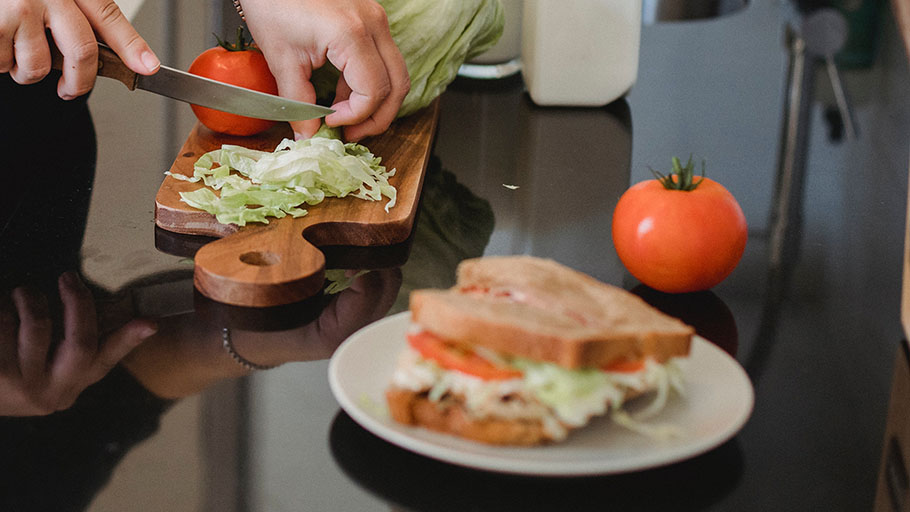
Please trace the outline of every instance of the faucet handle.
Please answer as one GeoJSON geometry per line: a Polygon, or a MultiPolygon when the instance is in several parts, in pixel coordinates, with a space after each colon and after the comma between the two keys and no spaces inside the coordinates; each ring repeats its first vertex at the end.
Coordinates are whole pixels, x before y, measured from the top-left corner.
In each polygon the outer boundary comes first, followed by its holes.
{"type": "Polygon", "coordinates": [[[845,133],[848,139],[853,140],[857,138],[857,129],[852,107],[847,97],[846,91],[842,81],[836,64],[832,56],[825,56],[825,63],[828,75],[831,82],[838,111],[843,122],[845,133]]]}
{"type": "Polygon", "coordinates": [[[806,44],[806,51],[813,56],[824,60],[827,74],[832,86],[836,104],[848,139],[855,139],[857,135],[855,119],[844,85],[834,58],[837,52],[841,50],[846,42],[849,31],[847,21],[839,11],[833,8],[822,8],[811,12],[803,18],[801,34],[806,44]]]}

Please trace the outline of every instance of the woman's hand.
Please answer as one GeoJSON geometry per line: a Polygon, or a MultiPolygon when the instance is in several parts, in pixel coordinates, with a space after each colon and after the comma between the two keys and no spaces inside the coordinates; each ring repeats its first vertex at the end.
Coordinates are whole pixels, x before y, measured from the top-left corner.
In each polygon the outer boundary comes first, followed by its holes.
{"type": "Polygon", "coordinates": [[[49,73],[52,63],[51,50],[46,29],[63,57],[62,76],[58,83],[57,94],[64,99],[71,99],[86,93],[93,87],[97,71],[98,40],[103,41],[115,51],[129,68],[140,74],[153,74],[160,66],[160,62],[146,42],[131,25],[113,0],[0,0],[0,73],[9,73],[15,82],[23,85],[38,82],[49,73]]]}
{"type": "Polygon", "coordinates": [[[44,415],[70,407],[85,388],[101,379],[125,356],[142,341],[156,332],[156,325],[150,321],[138,319],[131,321],[99,342],[95,304],[88,289],[74,273],[65,273],[59,279],[58,286],[63,309],[63,338],[58,345],[54,343],[53,325],[46,297],[30,288],[21,287],[0,298],[0,394],[0,416],[44,415]]]}
{"type": "MultiPolygon", "coordinates": [[[[282,96],[311,103],[316,102],[316,94],[310,79],[313,71],[330,62],[341,72],[333,108],[336,112],[326,117],[325,122],[331,126],[345,125],[345,139],[353,141],[385,131],[394,119],[410,87],[409,77],[404,59],[391,36],[385,10],[374,0],[243,0],[244,13],[251,33],[267,59],[282,96]]],[[[291,123],[297,138],[311,137],[321,125],[319,119],[291,123]]]]}
{"type": "MultiPolygon", "coordinates": [[[[230,332],[234,350],[248,361],[265,366],[275,366],[294,361],[309,361],[329,358],[335,350],[347,337],[358,329],[384,316],[393,306],[403,280],[400,268],[372,270],[354,278],[350,287],[337,294],[314,321],[301,326],[281,331],[250,331],[233,328],[230,332]]],[[[200,318],[198,312],[161,319],[161,331],[124,359],[123,365],[147,389],[162,398],[174,399],[198,393],[221,380],[243,376],[250,373],[230,357],[222,345],[222,325],[213,325],[200,318]]]]}

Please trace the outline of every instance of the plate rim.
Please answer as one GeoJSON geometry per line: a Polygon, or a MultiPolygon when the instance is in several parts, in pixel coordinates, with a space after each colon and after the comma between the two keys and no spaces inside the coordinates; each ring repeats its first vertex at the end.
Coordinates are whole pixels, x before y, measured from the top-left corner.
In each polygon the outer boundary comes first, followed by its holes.
{"type": "MultiPolygon", "coordinates": [[[[341,381],[339,367],[344,361],[349,351],[359,349],[358,342],[370,331],[382,328],[385,324],[409,321],[410,311],[403,311],[378,320],[354,332],[333,353],[328,366],[328,378],[331,391],[341,408],[360,426],[380,438],[403,449],[440,461],[464,467],[503,473],[533,476],[589,476],[627,473],[661,467],[693,458],[705,453],[731,439],[744,427],[754,410],[755,395],[753,383],[737,360],[709,341],[697,334],[693,336],[693,349],[696,344],[720,357],[736,375],[738,382],[743,384],[742,406],[737,417],[729,419],[729,425],[719,434],[711,437],[695,439],[692,443],[680,445],[671,450],[643,455],[625,464],[606,463],[602,460],[594,460],[556,463],[545,459],[517,461],[493,454],[469,453],[409,434],[409,430],[418,432],[419,427],[389,424],[392,420],[388,418],[381,419],[357,402],[356,398],[349,395],[341,381]]],[[[502,447],[506,449],[547,450],[546,446],[528,448],[502,447]]],[[[480,448],[494,450],[501,447],[477,443],[480,448]]],[[[451,437],[445,434],[421,430],[423,434],[451,437]]],[[[571,442],[571,440],[551,445],[557,448],[571,442]]],[[[453,438],[459,442],[472,443],[469,439],[453,438]]]]}

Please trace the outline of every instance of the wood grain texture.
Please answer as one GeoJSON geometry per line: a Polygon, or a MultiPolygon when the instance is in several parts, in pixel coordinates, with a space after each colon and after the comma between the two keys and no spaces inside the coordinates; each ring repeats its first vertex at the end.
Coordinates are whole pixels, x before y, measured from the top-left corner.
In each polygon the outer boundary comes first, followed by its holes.
{"type": "MultiPolygon", "coordinates": [[[[221,224],[210,214],[193,208],[180,201],[180,192],[195,190],[203,185],[166,177],[156,196],[155,220],[159,228],[178,233],[219,237],[196,252],[194,279],[197,289],[209,298],[232,305],[263,307],[287,304],[305,299],[321,290],[324,278],[325,257],[318,247],[342,245],[357,246],[382,246],[395,244],[406,240],[412,229],[439,114],[438,100],[425,109],[393,124],[386,133],[362,141],[389,168],[396,168],[396,173],[389,181],[397,190],[397,204],[387,213],[384,208],[386,201],[367,201],[355,198],[328,198],[316,206],[305,206],[309,214],[300,218],[270,219],[269,225],[251,224],[244,227],[221,224]]],[[[283,123],[262,134],[251,137],[232,137],[214,133],[197,123],[172,166],[170,172],[192,176],[194,163],[201,155],[225,144],[235,144],[271,152],[283,138],[292,136],[288,125],[283,123]]]]}

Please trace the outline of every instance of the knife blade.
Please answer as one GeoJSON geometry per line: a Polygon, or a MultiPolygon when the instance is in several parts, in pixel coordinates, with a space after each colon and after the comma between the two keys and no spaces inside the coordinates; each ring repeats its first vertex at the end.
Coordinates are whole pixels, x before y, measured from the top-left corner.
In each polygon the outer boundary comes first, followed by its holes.
{"type": "MultiPolygon", "coordinates": [[[[154,75],[142,75],[134,72],[127,67],[112,49],[99,42],[98,76],[115,79],[121,82],[131,90],[139,89],[172,98],[181,101],[226,112],[254,118],[278,121],[299,121],[323,117],[335,111],[327,107],[297,101],[228,84],[185,72],[162,65],[154,75]]],[[[52,45],[53,68],[62,70],[62,54],[52,45]]]]}

